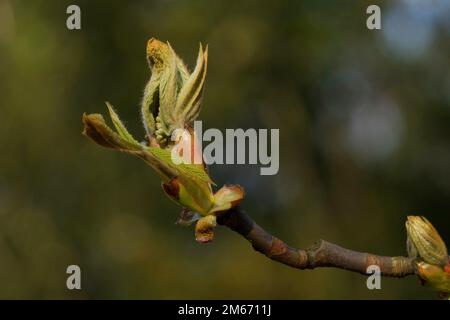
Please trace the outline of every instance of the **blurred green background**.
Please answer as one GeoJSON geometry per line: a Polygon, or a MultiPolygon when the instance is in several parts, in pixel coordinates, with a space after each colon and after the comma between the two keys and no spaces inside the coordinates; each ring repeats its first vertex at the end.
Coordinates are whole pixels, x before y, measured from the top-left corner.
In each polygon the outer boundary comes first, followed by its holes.
{"type": "Polygon", "coordinates": [[[81,113],[106,112],[105,100],[111,101],[136,137],[144,137],[138,110],[142,91],[149,76],[145,55],[146,41],[153,36],[169,42],[192,69],[200,41],[209,44],[209,65],[201,117],[205,128],[280,128],[280,170],[277,176],[260,176],[258,166],[216,165],[210,169],[216,183],[240,183],[248,191],[243,207],[260,225],[292,245],[305,248],[320,237],[352,249],[387,255],[406,255],[404,222],[408,214],[424,215],[432,221],[446,241],[450,241],[450,3],[446,1],[234,1],[38,1],[0,0],[0,298],[180,298],[349,299],[434,298],[436,293],[420,286],[414,276],[399,280],[382,278],[382,290],[367,290],[364,276],[336,269],[301,271],[278,264],[253,251],[245,239],[220,227],[212,244],[196,244],[192,229],[173,225],[180,209],[163,195],[157,175],[139,159],[100,148],[82,136],[81,113]],[[82,267],[82,291],[66,290],[66,267],[72,263],[82,267]],[[72,32],[66,28],[66,7],[72,3],[81,6],[82,30],[72,32]],[[366,27],[366,9],[369,4],[381,5],[382,30],[369,31],[366,27]]]}

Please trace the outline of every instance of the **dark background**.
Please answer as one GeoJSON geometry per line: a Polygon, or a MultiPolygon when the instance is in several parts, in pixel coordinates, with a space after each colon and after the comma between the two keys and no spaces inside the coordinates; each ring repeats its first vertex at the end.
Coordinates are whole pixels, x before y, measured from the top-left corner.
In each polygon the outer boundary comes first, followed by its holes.
{"type": "Polygon", "coordinates": [[[280,128],[280,170],[277,176],[260,176],[258,166],[216,165],[210,169],[216,183],[240,183],[248,194],[243,206],[258,223],[292,245],[305,248],[320,237],[353,249],[388,255],[406,255],[404,223],[407,215],[424,215],[432,221],[446,241],[450,240],[450,181],[450,1],[232,1],[18,1],[0,0],[0,298],[235,298],[260,299],[435,298],[434,291],[421,287],[413,276],[401,280],[382,278],[382,290],[367,290],[364,276],[334,269],[299,271],[276,263],[253,251],[247,242],[227,229],[219,228],[213,243],[204,246],[194,242],[193,229],[174,226],[180,208],[163,195],[157,175],[144,163],[129,156],[99,148],[82,136],[81,113],[106,112],[105,100],[111,101],[136,137],[143,137],[138,105],[149,73],[145,57],[145,45],[150,36],[169,41],[192,70],[200,41],[209,44],[209,65],[201,117],[205,128],[280,128]],[[66,287],[66,266],[77,263],[82,269],[82,291],[69,291],[66,287]],[[70,3],[81,6],[82,30],[70,32],[66,27],[66,8],[70,3]],[[366,8],[370,3],[381,6],[382,30],[366,29],[366,8]]]}

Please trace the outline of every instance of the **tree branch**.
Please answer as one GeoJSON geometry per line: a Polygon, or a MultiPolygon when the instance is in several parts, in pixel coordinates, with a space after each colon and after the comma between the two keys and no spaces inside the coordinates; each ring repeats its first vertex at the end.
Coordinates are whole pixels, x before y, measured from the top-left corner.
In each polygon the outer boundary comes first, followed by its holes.
{"type": "Polygon", "coordinates": [[[305,250],[292,248],[281,240],[270,234],[258,225],[240,208],[236,207],[219,216],[217,221],[219,225],[223,225],[240,234],[250,242],[255,250],[276,261],[289,266],[300,269],[314,269],[320,267],[332,267],[357,272],[361,274],[367,275],[367,268],[371,265],[378,265],[381,271],[381,275],[391,277],[395,277],[399,278],[414,274],[414,267],[410,258],[400,256],[394,257],[380,256],[368,253],[359,252],[343,248],[335,244],[320,240],[310,247],[305,250]]]}

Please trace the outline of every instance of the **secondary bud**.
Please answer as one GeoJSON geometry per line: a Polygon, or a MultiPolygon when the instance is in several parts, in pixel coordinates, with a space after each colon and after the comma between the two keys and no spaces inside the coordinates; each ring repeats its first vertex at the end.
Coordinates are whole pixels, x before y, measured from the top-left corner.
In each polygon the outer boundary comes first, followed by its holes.
{"type": "Polygon", "coordinates": [[[416,264],[417,274],[425,286],[431,287],[439,291],[439,292],[450,293],[450,273],[446,272],[443,268],[424,262],[420,262],[416,264]]]}
{"type": "Polygon", "coordinates": [[[201,243],[207,243],[212,241],[214,236],[214,228],[215,228],[217,224],[215,215],[208,215],[198,220],[196,224],[195,233],[196,241],[200,242],[201,243]]]}

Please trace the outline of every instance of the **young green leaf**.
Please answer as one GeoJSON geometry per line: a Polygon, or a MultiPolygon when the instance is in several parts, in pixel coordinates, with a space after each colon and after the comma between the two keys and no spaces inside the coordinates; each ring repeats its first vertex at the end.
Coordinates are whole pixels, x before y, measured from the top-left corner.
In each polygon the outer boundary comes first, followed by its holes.
{"type": "Polygon", "coordinates": [[[108,108],[111,119],[119,135],[123,138],[129,142],[133,144],[139,144],[128,131],[125,126],[122,122],[117,114],[114,110],[112,106],[109,102],[105,102],[108,108]]]}
{"type": "Polygon", "coordinates": [[[180,163],[182,164],[175,164],[172,160],[172,155],[170,150],[160,148],[156,147],[147,147],[146,150],[161,161],[174,168],[178,170],[179,174],[192,179],[197,179],[202,182],[214,184],[214,183],[209,176],[205,170],[204,171],[203,165],[180,163]]]}

